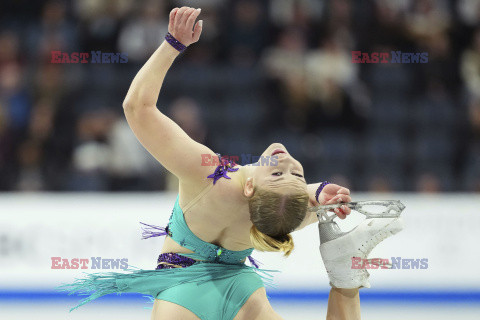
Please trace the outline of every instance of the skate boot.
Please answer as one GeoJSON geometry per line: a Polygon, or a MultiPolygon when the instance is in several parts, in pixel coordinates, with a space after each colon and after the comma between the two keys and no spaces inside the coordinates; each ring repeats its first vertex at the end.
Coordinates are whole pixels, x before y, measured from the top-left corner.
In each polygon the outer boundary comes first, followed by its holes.
{"type": "Polygon", "coordinates": [[[398,201],[364,201],[345,204],[322,206],[316,207],[319,220],[320,250],[322,258],[330,280],[330,286],[338,288],[355,288],[370,287],[368,280],[370,275],[365,268],[353,268],[353,258],[360,258],[360,261],[365,261],[373,248],[377,246],[383,240],[397,233],[403,229],[403,223],[401,219],[400,214],[405,207],[398,201]],[[355,228],[348,232],[342,232],[338,226],[333,220],[336,216],[328,216],[327,211],[346,204],[352,209],[364,214],[367,218],[355,228]],[[377,213],[366,211],[363,207],[374,204],[375,205],[385,206],[386,210],[377,213]]]}

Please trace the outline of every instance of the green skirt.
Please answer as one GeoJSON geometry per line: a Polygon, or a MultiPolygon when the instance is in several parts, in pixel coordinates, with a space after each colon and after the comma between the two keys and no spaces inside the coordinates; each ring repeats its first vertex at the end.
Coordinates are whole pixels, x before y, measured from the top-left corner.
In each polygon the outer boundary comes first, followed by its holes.
{"type": "Polygon", "coordinates": [[[278,270],[269,270],[259,269],[243,264],[227,264],[204,262],[199,262],[187,267],[155,270],[128,269],[123,273],[112,272],[85,274],[85,278],[77,279],[72,283],[60,285],[57,289],[71,294],[88,295],[78,305],[70,309],[71,311],[89,302],[105,295],[115,293],[119,294],[130,292],[145,294],[154,298],[172,302],[180,305],[190,310],[202,319],[232,319],[253,292],[265,285],[273,286],[271,272],[278,272],[278,270]]]}

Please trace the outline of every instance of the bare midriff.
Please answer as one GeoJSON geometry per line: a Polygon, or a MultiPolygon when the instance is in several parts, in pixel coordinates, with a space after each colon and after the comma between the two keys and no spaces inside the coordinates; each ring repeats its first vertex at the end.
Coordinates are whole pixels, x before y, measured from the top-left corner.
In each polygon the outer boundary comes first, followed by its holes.
{"type": "MultiPolygon", "coordinates": [[[[167,253],[188,254],[194,253],[193,251],[181,246],[177,243],[170,237],[166,235],[164,243],[160,254],[167,253]]],[[[200,260],[192,258],[193,260],[200,261],[200,260]]],[[[161,262],[161,263],[165,264],[169,264],[167,263],[161,262]]]]}

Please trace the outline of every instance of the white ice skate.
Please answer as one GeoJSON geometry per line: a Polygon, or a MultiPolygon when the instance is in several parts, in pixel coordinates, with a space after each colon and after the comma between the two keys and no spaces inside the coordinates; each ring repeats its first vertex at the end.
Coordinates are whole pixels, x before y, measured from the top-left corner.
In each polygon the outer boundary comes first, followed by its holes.
{"type": "Polygon", "coordinates": [[[365,268],[352,268],[352,258],[357,257],[362,259],[367,259],[371,250],[383,240],[392,235],[397,233],[403,229],[403,223],[401,219],[400,214],[405,207],[400,201],[392,200],[385,201],[367,201],[344,203],[333,205],[320,206],[310,209],[315,211],[319,219],[320,249],[321,255],[329,277],[331,286],[338,288],[355,288],[370,287],[368,280],[369,274],[365,268]],[[329,211],[342,205],[346,205],[352,209],[361,213],[368,217],[362,223],[352,230],[348,232],[342,232],[333,220],[337,215],[327,215],[329,211]],[[387,208],[377,213],[364,210],[369,206],[382,206],[387,208]]]}

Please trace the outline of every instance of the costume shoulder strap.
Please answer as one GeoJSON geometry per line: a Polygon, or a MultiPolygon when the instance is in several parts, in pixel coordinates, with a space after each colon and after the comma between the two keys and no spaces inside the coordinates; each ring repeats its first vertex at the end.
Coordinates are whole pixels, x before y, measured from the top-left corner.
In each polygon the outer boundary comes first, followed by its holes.
{"type": "Polygon", "coordinates": [[[216,153],[218,157],[219,163],[214,173],[208,176],[207,178],[213,178],[213,184],[208,185],[192,200],[185,206],[182,210],[184,214],[204,195],[211,189],[213,185],[215,185],[216,181],[222,177],[227,179],[231,178],[227,176],[227,172],[234,172],[238,170],[238,168],[233,168],[236,164],[230,161],[223,160],[220,154],[216,153]]]}
{"type": "Polygon", "coordinates": [[[199,201],[201,197],[207,193],[213,186],[213,184],[208,184],[200,193],[185,206],[182,209],[183,213],[185,214],[193,205],[199,201]]]}

